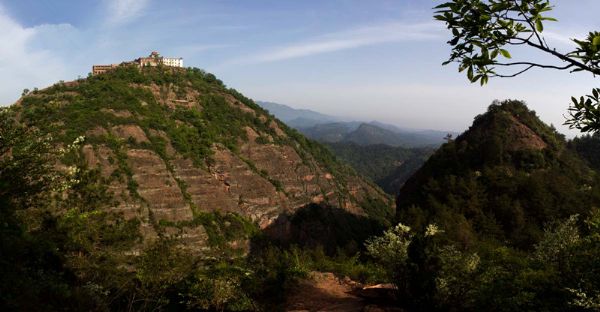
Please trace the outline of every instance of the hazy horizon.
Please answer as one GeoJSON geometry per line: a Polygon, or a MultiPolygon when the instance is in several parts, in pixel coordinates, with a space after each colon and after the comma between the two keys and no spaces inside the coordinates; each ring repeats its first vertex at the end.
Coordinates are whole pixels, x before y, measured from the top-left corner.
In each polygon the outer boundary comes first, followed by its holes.
{"type": "MultiPolygon", "coordinates": [[[[569,137],[579,133],[562,126],[571,97],[587,94],[598,82],[590,75],[540,70],[511,79],[494,79],[485,88],[470,84],[464,75],[457,72],[456,65],[440,66],[449,54],[448,37],[443,24],[433,21],[431,8],[441,1],[360,1],[354,0],[285,2],[277,1],[183,1],[163,2],[148,0],[109,0],[97,2],[57,1],[0,1],[0,38],[7,43],[0,48],[0,104],[8,105],[17,100],[24,88],[42,88],[61,80],[70,80],[87,76],[93,64],[115,63],[145,55],[154,49],[166,56],[184,57],[184,66],[198,67],[213,73],[231,87],[256,100],[273,102],[356,120],[376,120],[408,128],[462,131],[495,99],[517,99],[525,101],[545,122],[553,124],[569,137]]],[[[549,15],[560,19],[557,23],[548,23],[545,32],[549,44],[560,51],[569,51],[569,38],[582,36],[600,26],[594,15],[600,10],[600,2],[591,0],[573,1],[552,1],[556,9],[549,15]]],[[[532,58],[546,61],[545,56],[526,51],[513,50],[513,59],[532,58]]]]}

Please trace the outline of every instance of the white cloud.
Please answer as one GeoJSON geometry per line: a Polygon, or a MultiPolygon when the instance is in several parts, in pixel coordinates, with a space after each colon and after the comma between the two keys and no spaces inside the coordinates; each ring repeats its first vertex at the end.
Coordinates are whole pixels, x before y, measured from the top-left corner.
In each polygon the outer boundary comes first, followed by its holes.
{"type": "Polygon", "coordinates": [[[61,59],[48,50],[31,47],[41,39],[57,42],[69,36],[75,29],[69,24],[60,24],[56,25],[46,24],[33,27],[24,27],[7,15],[0,5],[0,41],[5,43],[0,46],[0,105],[6,105],[15,101],[24,88],[43,87],[55,82],[58,77],[64,77],[65,67],[61,59]]]}
{"type": "Polygon", "coordinates": [[[108,24],[114,26],[121,25],[127,23],[141,15],[148,4],[150,0],[108,0],[108,24]]]}
{"type": "Polygon", "coordinates": [[[269,51],[254,55],[244,58],[231,61],[232,64],[247,63],[261,63],[278,61],[343,50],[356,48],[384,43],[406,41],[416,41],[434,39],[438,39],[443,35],[441,26],[437,23],[428,23],[408,24],[396,22],[360,27],[346,31],[333,33],[317,37],[306,41],[293,43],[285,46],[274,47],[269,51]]]}

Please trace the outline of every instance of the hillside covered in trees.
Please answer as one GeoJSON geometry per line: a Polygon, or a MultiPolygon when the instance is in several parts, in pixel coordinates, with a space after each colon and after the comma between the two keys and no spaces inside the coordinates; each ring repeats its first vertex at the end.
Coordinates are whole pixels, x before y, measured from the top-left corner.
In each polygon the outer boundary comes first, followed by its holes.
{"type": "Polygon", "coordinates": [[[485,114],[477,116],[469,130],[437,150],[417,173],[408,180],[401,190],[397,202],[397,224],[383,235],[368,241],[367,248],[370,255],[377,259],[397,286],[400,305],[409,310],[419,311],[478,310],[500,311],[542,310],[547,311],[594,311],[600,306],[599,262],[600,226],[598,173],[588,166],[595,159],[589,156],[595,144],[586,144],[594,137],[583,137],[569,143],[551,127],[542,122],[521,101],[494,102],[485,114]]]}
{"type": "Polygon", "coordinates": [[[401,190],[397,206],[397,215],[400,220],[416,226],[422,226],[425,221],[434,222],[448,229],[448,235],[467,246],[478,240],[487,239],[503,242],[508,241],[511,245],[526,248],[539,241],[545,224],[556,219],[563,219],[574,214],[587,215],[591,207],[600,203],[596,174],[578,155],[568,148],[564,137],[538,119],[534,112],[528,110],[525,105],[516,100],[492,104],[486,113],[476,117],[470,129],[451,142],[442,146],[406,184],[401,190]]]}
{"type": "Polygon", "coordinates": [[[391,225],[393,210],[390,198],[376,186],[336,160],[328,149],[289,128],[236,91],[228,88],[213,75],[198,69],[156,67],[141,69],[123,66],[107,73],[71,82],[60,82],[48,88],[27,93],[13,106],[3,109],[0,142],[0,201],[2,205],[2,263],[0,287],[1,305],[8,310],[36,310],[43,305],[49,310],[144,310],[171,309],[262,310],[283,304],[286,290],[313,265],[344,271],[356,267],[354,255],[360,250],[365,239],[391,225]],[[338,256],[342,265],[333,266],[332,257],[338,256]],[[298,263],[301,254],[314,260],[298,263]],[[291,245],[307,246],[307,251],[291,245]]]}
{"type": "MultiPolygon", "coordinates": [[[[400,190],[395,215],[384,192],[341,163],[327,149],[290,129],[211,75],[196,69],[174,70],[161,68],[137,69],[123,67],[114,72],[29,93],[11,107],[2,110],[0,174],[2,211],[0,297],[4,310],[35,310],[42,305],[49,310],[252,310],[285,309],[288,298],[309,281],[313,271],[329,272],[366,294],[359,284],[393,283],[396,288],[378,288],[377,297],[352,298],[362,308],[369,302],[385,307],[394,306],[413,311],[483,310],[506,311],[537,309],[555,311],[595,309],[599,301],[600,214],[596,208],[600,202],[595,157],[596,136],[587,136],[568,142],[519,101],[494,102],[485,114],[476,117],[470,129],[434,152],[400,190]]],[[[331,146],[362,170],[385,176],[374,168],[387,165],[386,158],[413,157],[410,151],[385,146],[356,155],[356,146],[331,146]],[[360,161],[367,158],[382,159],[380,164],[360,161]]]]}
{"type": "Polygon", "coordinates": [[[435,150],[434,148],[412,148],[396,147],[383,144],[376,144],[363,146],[350,142],[339,142],[337,143],[325,143],[336,157],[352,166],[357,172],[369,178],[385,191],[396,196],[404,182],[409,178],[417,171],[435,150]]]}

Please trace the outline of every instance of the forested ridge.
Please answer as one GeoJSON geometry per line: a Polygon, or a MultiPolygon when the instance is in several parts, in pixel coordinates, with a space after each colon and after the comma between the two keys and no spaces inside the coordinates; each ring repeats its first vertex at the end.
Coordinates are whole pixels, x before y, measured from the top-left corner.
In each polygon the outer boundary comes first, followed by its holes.
{"type": "Polygon", "coordinates": [[[352,166],[356,171],[369,178],[385,191],[390,194],[396,195],[404,183],[415,171],[419,169],[428,158],[435,150],[433,147],[429,148],[425,147],[419,148],[408,148],[397,146],[391,146],[384,144],[372,144],[363,146],[352,142],[339,142],[335,143],[323,143],[330,148],[336,157],[352,166]]]}
{"type": "MultiPolygon", "coordinates": [[[[0,201],[2,205],[0,297],[3,310],[215,310],[259,311],[285,309],[290,294],[314,271],[332,272],[339,278],[367,284],[393,283],[396,289],[368,302],[415,311],[481,310],[502,311],[527,310],[566,311],[594,310],[600,306],[599,280],[600,230],[597,136],[585,136],[568,141],[519,101],[494,102],[484,114],[477,116],[469,130],[440,147],[400,189],[395,215],[382,191],[336,159],[328,149],[277,122],[236,91],[228,89],[213,76],[197,69],[181,71],[123,68],[113,73],[26,94],[16,105],[3,109],[0,127],[0,201]],[[264,189],[280,198],[300,198],[304,204],[296,209],[269,210],[289,202],[273,205],[243,188],[264,189]],[[239,192],[236,203],[213,201],[234,210],[211,209],[203,188],[226,193],[239,192]],[[278,158],[297,158],[295,171],[276,171],[290,168],[278,165],[278,158]],[[313,189],[312,198],[307,201],[298,185],[313,189]],[[209,172],[203,179],[216,179],[217,187],[202,183],[202,170],[209,172]],[[182,202],[175,214],[163,206],[182,202]],[[300,172],[297,179],[289,179],[289,172],[300,172]],[[253,175],[253,182],[236,182],[253,175]],[[245,168],[237,178],[235,168],[245,168]],[[268,151],[267,162],[259,156],[268,151]],[[163,165],[163,171],[149,171],[163,165]],[[158,184],[145,184],[153,178],[158,184]]],[[[364,170],[384,177],[385,159],[408,156],[412,152],[383,146],[360,155],[350,155],[356,147],[338,146],[364,170]],[[382,163],[364,162],[369,157],[382,163]]]]}
{"type": "Polygon", "coordinates": [[[123,66],[107,73],[71,82],[60,82],[46,89],[27,91],[15,105],[2,109],[0,133],[0,200],[2,204],[0,305],[4,311],[33,310],[264,310],[282,307],[290,288],[311,270],[322,268],[361,280],[382,280],[380,269],[358,259],[364,240],[389,226],[393,215],[390,199],[378,188],[338,161],[326,148],[288,128],[238,92],[228,88],[213,75],[198,69],[143,68],[123,66]]]}
{"type": "Polygon", "coordinates": [[[485,114],[477,116],[469,130],[436,151],[416,174],[411,177],[400,191],[397,203],[397,226],[370,243],[369,250],[380,259],[398,285],[400,296],[410,310],[488,310],[495,311],[528,310],[564,311],[595,310],[598,306],[598,291],[599,215],[597,208],[600,202],[598,176],[574,150],[588,150],[592,145],[582,146],[581,142],[592,138],[584,137],[568,143],[555,129],[544,124],[522,102],[511,100],[493,103],[485,114]]]}

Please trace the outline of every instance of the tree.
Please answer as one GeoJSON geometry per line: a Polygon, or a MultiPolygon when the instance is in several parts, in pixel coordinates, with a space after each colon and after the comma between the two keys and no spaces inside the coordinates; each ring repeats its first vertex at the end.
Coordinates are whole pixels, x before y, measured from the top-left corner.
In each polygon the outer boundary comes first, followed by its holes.
{"type": "Polygon", "coordinates": [[[445,141],[449,143],[450,141],[451,143],[453,139],[453,135],[451,133],[447,133],[445,137],[444,138],[445,141]]]}
{"type": "Polygon", "coordinates": [[[57,155],[50,142],[50,137],[41,135],[38,131],[26,128],[15,121],[13,108],[0,108],[0,255],[0,310],[6,311],[19,310],[34,310],[42,307],[52,310],[67,308],[64,302],[74,303],[68,306],[77,306],[75,298],[69,294],[68,288],[71,284],[70,272],[64,268],[64,259],[60,254],[56,237],[61,236],[56,229],[54,217],[40,212],[35,231],[30,231],[23,220],[25,213],[41,206],[49,206],[49,199],[53,189],[59,188],[64,180],[52,168],[57,155]]]}
{"type": "MultiPolygon", "coordinates": [[[[590,32],[586,38],[579,40],[574,38],[575,47],[571,52],[562,53],[548,45],[543,35],[545,21],[557,21],[545,14],[553,9],[549,0],[452,0],[437,6],[434,18],[444,22],[452,34],[452,39],[447,42],[453,47],[450,56],[444,65],[454,62],[459,63],[459,72],[467,71],[467,78],[473,83],[479,81],[481,85],[486,84],[491,76],[504,78],[515,77],[535,68],[551,69],[572,72],[588,72],[595,76],[600,74],[600,32],[590,32]],[[513,61],[508,47],[525,46],[554,57],[557,62],[541,63],[536,61],[520,60],[513,61]]],[[[568,111],[566,125],[584,132],[595,132],[600,130],[600,88],[594,88],[589,96],[572,97],[572,103],[568,111]]]]}

